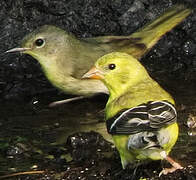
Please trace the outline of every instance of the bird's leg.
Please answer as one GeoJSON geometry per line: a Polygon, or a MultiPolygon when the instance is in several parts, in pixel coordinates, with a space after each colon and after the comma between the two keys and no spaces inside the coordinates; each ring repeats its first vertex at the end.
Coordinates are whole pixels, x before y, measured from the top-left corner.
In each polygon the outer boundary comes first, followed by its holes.
{"type": "Polygon", "coordinates": [[[79,100],[85,98],[84,96],[80,96],[76,97],[63,100],[53,102],[49,104],[49,107],[55,107],[55,106],[67,103],[70,103],[68,102],[79,100]]]}
{"type": "Polygon", "coordinates": [[[168,173],[172,173],[178,169],[183,169],[183,168],[179,163],[175,162],[172,158],[165,154],[167,153],[164,151],[161,152],[162,158],[163,156],[165,160],[169,162],[172,166],[171,168],[166,168],[162,170],[159,174],[159,178],[162,174],[167,175],[168,173]]]}

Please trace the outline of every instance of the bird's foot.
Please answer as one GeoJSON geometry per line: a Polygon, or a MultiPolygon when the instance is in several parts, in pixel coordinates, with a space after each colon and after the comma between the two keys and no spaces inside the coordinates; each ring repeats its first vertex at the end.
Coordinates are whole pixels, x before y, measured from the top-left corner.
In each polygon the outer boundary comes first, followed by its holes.
{"type": "Polygon", "coordinates": [[[71,98],[59,101],[56,101],[49,104],[49,107],[55,107],[55,106],[67,103],[78,100],[85,98],[84,96],[79,96],[77,97],[71,98]]]}
{"type": "Polygon", "coordinates": [[[183,167],[178,163],[174,161],[171,157],[167,156],[165,159],[176,169],[183,169],[183,167]]]}
{"type": "Polygon", "coordinates": [[[178,168],[174,167],[168,168],[164,168],[159,174],[159,178],[163,173],[163,175],[167,175],[168,173],[172,173],[178,169],[183,169],[183,167],[178,164],[180,166],[178,168]]]}
{"type": "Polygon", "coordinates": [[[176,162],[170,157],[166,155],[166,152],[165,154],[163,153],[161,154],[165,157],[163,158],[168,161],[172,166],[171,168],[167,168],[163,169],[159,174],[159,178],[162,174],[167,175],[168,173],[172,173],[178,169],[183,169],[183,168],[180,164],[176,162]]]}

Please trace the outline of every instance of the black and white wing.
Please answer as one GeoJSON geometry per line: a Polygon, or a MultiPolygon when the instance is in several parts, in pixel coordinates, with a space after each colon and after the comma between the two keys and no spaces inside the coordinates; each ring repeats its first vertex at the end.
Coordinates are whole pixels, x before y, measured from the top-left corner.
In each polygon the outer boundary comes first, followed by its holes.
{"type": "Polygon", "coordinates": [[[147,102],[149,103],[139,105],[139,106],[124,110],[120,112],[115,116],[111,118],[106,121],[108,133],[113,134],[133,134],[145,131],[155,131],[165,126],[173,123],[176,122],[177,118],[177,114],[174,106],[168,102],[166,101],[155,101],[153,102],[147,102]]]}

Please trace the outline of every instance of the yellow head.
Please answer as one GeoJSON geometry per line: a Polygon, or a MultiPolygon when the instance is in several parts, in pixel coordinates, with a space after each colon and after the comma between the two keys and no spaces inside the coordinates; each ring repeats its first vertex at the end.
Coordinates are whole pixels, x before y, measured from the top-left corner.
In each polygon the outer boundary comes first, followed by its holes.
{"type": "Polygon", "coordinates": [[[129,55],[125,53],[115,52],[106,55],[97,60],[94,67],[82,77],[85,78],[99,79],[104,82],[104,83],[108,88],[111,94],[112,93],[122,93],[126,88],[137,85],[139,83],[143,82],[148,79],[149,79],[149,76],[147,72],[144,67],[143,67],[139,61],[130,55],[129,55]]]}

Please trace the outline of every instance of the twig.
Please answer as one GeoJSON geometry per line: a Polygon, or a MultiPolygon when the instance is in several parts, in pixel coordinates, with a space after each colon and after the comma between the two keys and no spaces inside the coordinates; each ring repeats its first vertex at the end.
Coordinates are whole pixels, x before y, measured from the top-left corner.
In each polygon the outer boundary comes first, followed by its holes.
{"type": "Polygon", "coordinates": [[[36,174],[42,174],[46,171],[27,171],[25,172],[20,172],[6,175],[0,176],[0,179],[4,179],[5,178],[17,176],[21,175],[25,175],[36,174]]]}

